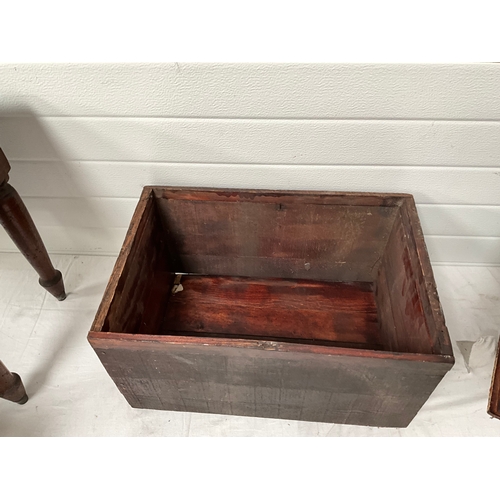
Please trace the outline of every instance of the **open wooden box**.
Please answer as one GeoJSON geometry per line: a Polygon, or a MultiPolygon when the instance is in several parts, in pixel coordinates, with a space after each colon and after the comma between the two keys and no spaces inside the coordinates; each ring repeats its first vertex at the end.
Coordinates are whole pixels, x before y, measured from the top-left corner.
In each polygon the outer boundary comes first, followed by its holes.
{"type": "Polygon", "coordinates": [[[156,187],[145,187],[88,338],[110,376],[132,407],[393,427],[407,426],[454,362],[453,354],[413,198],[406,194],[253,191],[156,187]]]}
{"type": "Polygon", "coordinates": [[[491,416],[496,418],[500,418],[500,342],[497,348],[496,360],[493,371],[492,382],[490,390],[489,400],[488,407],[488,412],[491,416]]]}

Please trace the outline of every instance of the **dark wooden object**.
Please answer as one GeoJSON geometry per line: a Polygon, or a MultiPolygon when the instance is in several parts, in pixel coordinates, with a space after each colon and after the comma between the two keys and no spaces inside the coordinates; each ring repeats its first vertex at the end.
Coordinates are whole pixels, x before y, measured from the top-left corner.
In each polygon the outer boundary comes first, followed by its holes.
{"type": "Polygon", "coordinates": [[[161,332],[170,335],[191,335],[195,334],[263,338],[271,338],[275,340],[300,340],[316,343],[342,343],[354,347],[382,348],[378,325],[375,299],[371,285],[367,283],[343,283],[297,280],[194,276],[188,275],[179,282],[183,287],[182,293],[176,293],[170,299],[161,332]]]}
{"type": "Polygon", "coordinates": [[[489,400],[488,409],[488,413],[492,416],[496,418],[500,418],[500,342],[497,349],[497,354],[494,368],[489,400]]]}
{"type": "Polygon", "coordinates": [[[21,379],[19,375],[15,373],[11,373],[0,360],[0,398],[1,398],[20,404],[24,404],[28,401],[28,397],[21,379]]]}
{"type": "Polygon", "coordinates": [[[66,296],[63,280],[61,273],[53,267],[44,245],[30,215],[16,190],[8,183],[10,166],[2,150],[0,148],[0,223],[12,239],[21,252],[39,275],[39,284],[59,300],[64,300],[66,296]]]}
{"type": "Polygon", "coordinates": [[[121,392],[133,407],[267,417],[377,426],[406,427],[455,361],[412,195],[306,192],[235,191],[156,187],[145,187],[90,333],[89,341],[121,392]]]}

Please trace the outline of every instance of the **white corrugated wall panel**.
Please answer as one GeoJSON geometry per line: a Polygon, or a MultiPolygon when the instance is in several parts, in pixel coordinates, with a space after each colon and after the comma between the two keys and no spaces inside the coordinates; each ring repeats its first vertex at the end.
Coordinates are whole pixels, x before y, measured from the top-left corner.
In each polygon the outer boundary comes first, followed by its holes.
{"type": "MultiPolygon", "coordinates": [[[[0,143],[12,164],[11,182],[23,196],[50,252],[117,254],[142,187],[150,184],[183,186],[393,192],[406,192],[415,195],[432,262],[500,264],[500,64],[404,65],[185,64],[0,65],[0,143]]],[[[0,229],[0,251],[13,251],[13,244],[0,229]]]]}

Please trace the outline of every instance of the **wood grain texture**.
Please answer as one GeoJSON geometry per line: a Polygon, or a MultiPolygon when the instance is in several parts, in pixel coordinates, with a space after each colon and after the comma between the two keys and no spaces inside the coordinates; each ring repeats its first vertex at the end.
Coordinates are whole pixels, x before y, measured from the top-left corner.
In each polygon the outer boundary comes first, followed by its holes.
{"type": "Polygon", "coordinates": [[[1,148],[0,149],[0,185],[5,182],[8,182],[9,178],[10,165],[6,157],[1,148]]]}
{"type": "Polygon", "coordinates": [[[385,258],[383,258],[381,266],[379,268],[376,281],[374,283],[374,292],[376,297],[377,313],[380,331],[383,342],[387,350],[393,352],[412,352],[411,349],[406,348],[407,344],[404,331],[401,331],[400,325],[397,325],[393,310],[396,305],[392,299],[391,294],[392,285],[388,273],[388,269],[385,265],[385,258]]]}
{"type": "Polygon", "coordinates": [[[20,404],[25,404],[28,400],[25,388],[19,375],[15,373],[10,372],[6,366],[0,360],[0,398],[1,398],[20,404]]]}
{"type": "Polygon", "coordinates": [[[60,271],[54,268],[40,235],[27,209],[18,193],[7,181],[0,183],[0,224],[15,245],[34,269],[39,276],[39,284],[59,300],[64,300],[66,296],[62,275],[60,271]]]}
{"type": "Polygon", "coordinates": [[[406,427],[451,366],[448,362],[431,362],[421,363],[398,359],[313,354],[266,350],[266,346],[242,349],[230,347],[193,344],[162,344],[145,341],[137,342],[134,349],[127,340],[114,345],[108,341],[93,337],[90,341],[106,369],[131,406],[139,408],[238,415],[385,427],[406,427]]]}
{"type": "Polygon", "coordinates": [[[288,118],[352,118],[454,120],[471,120],[500,119],[500,100],[498,93],[500,70],[497,64],[209,64],[178,63],[143,64],[20,64],[0,66],[0,86],[3,90],[2,107],[19,112],[29,109],[38,115],[95,116],[133,116],[288,118]]]}
{"type": "Polygon", "coordinates": [[[451,343],[438,297],[437,289],[413,198],[405,198],[394,222],[393,228],[383,255],[375,284],[375,292],[383,337],[392,350],[412,352],[426,352],[444,355],[452,355],[451,343]]]}
{"type": "Polygon", "coordinates": [[[500,343],[497,349],[497,354],[495,364],[493,371],[492,380],[490,391],[488,406],[488,414],[496,418],[500,418],[500,343]]]}
{"type": "MultiPolygon", "coordinates": [[[[145,187],[124,245],[88,338],[114,381],[132,406],[137,407],[384,426],[406,426],[455,360],[446,343],[448,334],[436,309],[437,295],[427,303],[419,296],[433,290],[433,280],[419,225],[412,227],[416,214],[411,196],[368,193],[285,192],[202,190],[183,188],[145,187]],[[276,262],[301,252],[303,241],[292,228],[304,228],[310,226],[309,240],[315,241],[315,235],[329,236],[333,248],[340,235],[349,240],[353,256],[359,243],[372,241],[356,230],[367,227],[380,244],[378,256],[371,265],[372,278],[384,275],[386,289],[378,287],[374,298],[370,284],[331,283],[344,280],[340,271],[323,274],[319,283],[298,281],[294,267],[281,277],[276,262]],[[220,259],[203,261],[207,274],[220,270],[221,261],[244,258],[242,268],[233,277],[197,276],[184,277],[186,288],[170,296],[172,272],[195,272],[191,262],[183,260],[186,248],[220,259]],[[250,268],[245,256],[255,254],[273,263],[270,267],[250,268]],[[125,309],[124,289],[134,290],[138,299],[125,309]],[[164,266],[159,273],[149,266],[163,253],[164,266]],[[277,227],[289,228],[281,233],[281,245],[272,244],[277,227]],[[163,328],[157,321],[167,308],[163,328]],[[154,251],[152,258],[145,242],[148,238],[154,251]],[[259,275],[244,278],[249,269],[259,275]],[[344,224],[350,217],[356,224],[344,224]],[[137,278],[141,266],[144,278],[137,278]]],[[[311,257],[303,268],[306,273],[316,265],[311,257]]],[[[351,269],[364,265],[352,259],[351,269]]]]}
{"type": "Polygon", "coordinates": [[[201,337],[211,333],[235,337],[274,338],[337,342],[345,344],[363,344],[371,348],[382,348],[377,321],[377,312],[371,283],[329,283],[301,280],[258,279],[231,277],[183,276],[181,283],[184,289],[170,297],[162,331],[166,334],[187,334],[191,332],[201,337]]]}
{"type": "Polygon", "coordinates": [[[190,273],[235,276],[310,279],[329,281],[371,281],[389,233],[399,198],[374,194],[356,195],[333,195],[319,192],[306,195],[290,192],[277,194],[272,192],[209,190],[202,192],[188,188],[167,190],[159,188],[154,189],[161,217],[175,248],[169,257],[178,263],[179,271],[190,273]]]}
{"type": "Polygon", "coordinates": [[[410,197],[405,199],[400,209],[401,219],[406,232],[406,239],[409,247],[413,247],[415,251],[409,251],[410,262],[415,274],[415,283],[422,310],[424,314],[433,351],[443,355],[453,355],[451,343],[439,297],[434,276],[414,199],[410,197]]]}
{"type": "Polygon", "coordinates": [[[168,264],[164,257],[164,242],[154,202],[150,191],[144,191],[138,204],[123,246],[114,268],[112,275],[104,294],[103,300],[97,313],[92,328],[107,331],[117,330],[125,332],[136,332],[143,326],[143,314],[149,304],[148,300],[150,296],[150,285],[157,275],[163,276],[168,270],[168,264]]]}
{"type": "MultiPolygon", "coordinates": [[[[44,227],[37,227],[50,254],[114,255],[118,255],[126,234],[127,228],[94,228],[44,227]]],[[[426,236],[426,242],[431,260],[435,264],[446,263],[473,266],[490,264],[497,267],[500,263],[500,238],[496,237],[491,238],[485,237],[454,237],[426,236]]],[[[13,252],[17,251],[14,244],[0,227],[0,252],[13,252]]]]}
{"type": "MultiPolygon", "coordinates": [[[[413,193],[417,201],[432,202],[441,199],[450,203],[497,203],[500,186],[500,176],[495,169],[482,169],[458,168],[452,169],[427,167],[407,169],[400,167],[337,167],[255,166],[243,169],[237,165],[155,165],[118,163],[106,164],[83,163],[79,164],[14,163],[11,173],[12,182],[24,187],[20,195],[38,194],[45,197],[67,195],[66,203],[76,202],[74,208],[69,210],[59,202],[37,198],[31,212],[49,251],[55,253],[79,253],[117,255],[126,230],[115,228],[115,224],[129,224],[122,218],[133,213],[134,203],[124,206],[113,201],[114,196],[137,196],[138,188],[145,179],[156,182],[175,181],[180,184],[219,185],[235,188],[275,186],[280,189],[306,187],[311,189],[338,188],[382,189],[386,184],[413,193]],[[109,225],[105,228],[91,230],[102,221],[109,225]],[[106,197],[95,202],[95,196],[106,197]],[[87,195],[94,196],[92,200],[85,199],[87,195]],[[80,224],[85,224],[86,228],[78,229],[80,224]],[[65,190],[55,189],[62,184],[65,190]]],[[[433,262],[481,264],[500,264],[500,240],[487,237],[498,237],[498,207],[464,206],[443,207],[439,205],[417,207],[422,214],[422,222],[426,236],[429,253],[433,262]]],[[[0,250],[15,251],[8,237],[0,231],[0,250]]]]}
{"type": "Polygon", "coordinates": [[[410,253],[416,250],[408,247],[407,236],[400,214],[396,219],[378,270],[382,282],[380,290],[376,287],[377,301],[380,294],[384,295],[379,315],[383,316],[382,324],[387,325],[382,333],[388,336],[388,343],[393,350],[405,352],[416,352],[433,353],[432,346],[429,336],[429,327],[426,320],[416,284],[418,271],[414,266],[411,260],[410,253]],[[383,305],[389,299],[391,306],[383,305]],[[392,322],[389,315],[392,314],[392,322]]]}
{"type": "MultiPolygon", "coordinates": [[[[28,197],[24,196],[23,200],[30,212],[35,214],[37,226],[44,227],[117,229],[128,227],[137,203],[137,198],[118,197],[28,197]]],[[[500,210],[499,206],[424,204],[417,203],[417,208],[422,227],[426,236],[440,235],[445,236],[489,236],[500,237],[500,210]]]]}

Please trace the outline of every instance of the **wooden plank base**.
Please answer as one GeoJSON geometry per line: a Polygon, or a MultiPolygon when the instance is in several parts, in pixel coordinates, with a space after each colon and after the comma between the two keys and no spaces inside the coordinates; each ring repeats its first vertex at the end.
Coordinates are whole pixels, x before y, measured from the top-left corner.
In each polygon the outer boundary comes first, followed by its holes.
{"type": "Polygon", "coordinates": [[[170,297],[162,329],[162,334],[207,336],[207,334],[243,338],[277,339],[291,341],[309,341],[372,349],[383,349],[378,326],[376,305],[372,284],[363,282],[353,283],[322,282],[302,280],[278,279],[261,279],[238,277],[195,276],[182,276],[181,290],[170,297]]]}

